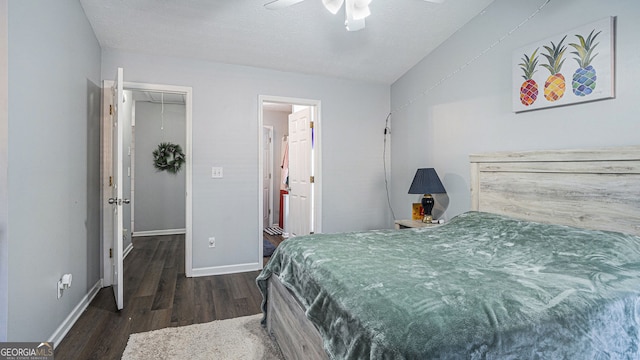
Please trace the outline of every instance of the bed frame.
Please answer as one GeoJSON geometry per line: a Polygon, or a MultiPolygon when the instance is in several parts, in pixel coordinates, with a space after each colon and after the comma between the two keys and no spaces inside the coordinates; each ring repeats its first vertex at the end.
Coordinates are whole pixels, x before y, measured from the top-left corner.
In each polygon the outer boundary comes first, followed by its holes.
{"type": "MultiPolygon", "coordinates": [[[[510,152],[470,155],[472,210],[495,213],[532,221],[574,226],[591,229],[616,231],[640,235],[640,146],[599,149],[510,152]]],[[[293,294],[280,283],[275,275],[269,279],[267,323],[268,331],[275,337],[286,359],[329,359],[322,346],[322,340],[317,329],[306,317],[303,309],[293,294]]]]}

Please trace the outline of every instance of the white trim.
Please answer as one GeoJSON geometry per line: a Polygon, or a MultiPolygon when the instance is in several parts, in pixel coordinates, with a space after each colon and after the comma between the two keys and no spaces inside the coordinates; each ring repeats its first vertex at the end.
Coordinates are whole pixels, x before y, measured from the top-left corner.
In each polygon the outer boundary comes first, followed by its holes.
{"type": "MultiPolygon", "coordinates": [[[[258,165],[258,194],[262,193],[263,183],[262,175],[264,166],[262,156],[262,150],[263,146],[262,139],[262,129],[264,125],[263,114],[264,110],[263,106],[264,102],[304,105],[313,107],[314,111],[314,175],[315,179],[314,188],[314,233],[322,233],[322,147],[321,126],[322,122],[321,111],[321,100],[316,100],[299,98],[263,95],[258,95],[258,154],[259,158],[258,165]]],[[[263,247],[263,230],[261,225],[258,228],[259,263],[262,269],[263,247]]],[[[259,213],[258,225],[263,223],[263,197],[260,195],[258,207],[259,213]]]]}
{"type": "Polygon", "coordinates": [[[136,109],[136,105],[137,101],[134,101],[132,95],[131,124],[131,134],[129,148],[129,156],[130,170],[129,174],[130,192],[130,227],[132,234],[135,230],[135,127],[136,109]]]}
{"type": "MultiPolygon", "coordinates": [[[[269,148],[269,165],[272,167],[269,170],[270,174],[269,183],[269,199],[268,197],[269,206],[268,208],[270,212],[268,219],[268,224],[273,224],[274,208],[273,199],[276,194],[274,192],[274,182],[275,174],[273,170],[275,168],[274,163],[274,127],[270,125],[263,125],[263,133],[266,128],[269,132],[270,141],[269,148]]],[[[263,188],[264,190],[264,183],[263,188]]]]}
{"type": "Polygon", "coordinates": [[[186,99],[185,103],[186,115],[186,142],[185,151],[191,155],[186,157],[186,188],[185,201],[186,205],[185,212],[185,225],[186,229],[185,240],[185,272],[187,277],[192,277],[193,268],[192,259],[192,209],[192,171],[193,167],[192,114],[192,97],[193,99],[192,89],[189,87],[185,95],[186,99]]]}
{"type": "MultiPolygon", "coordinates": [[[[261,261],[257,263],[239,264],[235,265],[221,266],[198,268],[193,269],[192,276],[197,277],[229,274],[247,272],[252,271],[261,270],[263,266],[261,261]]],[[[260,252],[262,253],[262,249],[260,252]]]]}
{"type": "Polygon", "coordinates": [[[123,261],[127,256],[133,249],[133,244],[132,242],[127,245],[127,246],[123,251],[123,261]]]}
{"type": "Polygon", "coordinates": [[[182,228],[184,229],[171,229],[159,230],[141,231],[133,232],[133,237],[146,236],[156,236],[171,235],[175,235],[186,234],[186,229],[182,228]]]}
{"type": "MultiPolygon", "coordinates": [[[[126,90],[155,91],[170,93],[177,93],[185,95],[185,111],[186,141],[185,150],[188,155],[186,161],[185,173],[186,173],[185,206],[185,273],[187,277],[192,277],[192,176],[193,156],[188,156],[193,154],[192,147],[192,107],[193,91],[191,87],[143,83],[128,82],[124,81],[123,85],[126,90]]],[[[111,164],[110,139],[105,139],[105,136],[110,136],[110,131],[106,131],[103,127],[103,164],[108,164],[108,168],[103,166],[102,173],[103,209],[103,239],[102,243],[103,247],[103,256],[101,259],[101,265],[105,286],[111,285],[111,277],[110,272],[111,262],[108,256],[109,252],[109,247],[106,242],[111,241],[110,232],[110,226],[104,226],[110,218],[109,211],[104,211],[111,208],[106,204],[110,193],[104,190],[108,188],[108,175],[111,164]]],[[[110,116],[108,116],[109,103],[111,102],[109,94],[104,89],[110,88],[114,81],[103,80],[103,119],[103,126],[107,126],[106,130],[110,129],[110,116]]]]}
{"type": "Polygon", "coordinates": [[[96,283],[80,301],[62,323],[51,336],[48,341],[54,343],[54,348],[58,346],[72,327],[87,308],[103,286],[103,279],[99,279],[96,283]]]}

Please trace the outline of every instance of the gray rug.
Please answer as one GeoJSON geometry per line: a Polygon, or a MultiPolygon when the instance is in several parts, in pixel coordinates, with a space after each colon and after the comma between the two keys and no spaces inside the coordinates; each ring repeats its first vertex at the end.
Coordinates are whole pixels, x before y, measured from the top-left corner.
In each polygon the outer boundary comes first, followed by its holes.
{"type": "Polygon", "coordinates": [[[277,346],[268,335],[265,328],[260,325],[262,314],[250,316],[216,321],[208,323],[169,328],[136,334],[131,334],[124,352],[122,359],[127,360],[150,359],[254,359],[283,359],[281,352],[277,346]]]}

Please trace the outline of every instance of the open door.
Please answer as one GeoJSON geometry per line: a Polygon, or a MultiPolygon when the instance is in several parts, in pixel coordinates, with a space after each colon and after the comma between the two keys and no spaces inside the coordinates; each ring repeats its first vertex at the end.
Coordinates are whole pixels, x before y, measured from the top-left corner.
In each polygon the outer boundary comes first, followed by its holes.
{"type": "Polygon", "coordinates": [[[312,173],[312,132],[311,107],[304,108],[289,115],[289,184],[290,188],[289,195],[289,232],[294,235],[305,235],[309,234],[313,231],[312,224],[312,186],[313,182],[312,173]]]}
{"type": "Polygon", "coordinates": [[[112,194],[108,201],[113,206],[113,240],[112,249],[113,287],[114,294],[118,310],[123,309],[124,302],[123,295],[123,219],[122,205],[130,203],[128,199],[123,199],[123,119],[122,111],[124,102],[123,83],[123,68],[118,68],[116,80],[112,88],[112,107],[110,111],[112,119],[112,194]]]}

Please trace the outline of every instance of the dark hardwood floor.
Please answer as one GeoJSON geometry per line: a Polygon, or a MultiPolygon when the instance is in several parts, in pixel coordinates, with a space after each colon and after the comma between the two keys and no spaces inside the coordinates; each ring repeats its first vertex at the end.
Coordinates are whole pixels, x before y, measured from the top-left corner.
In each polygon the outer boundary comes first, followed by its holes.
{"type": "Polygon", "coordinates": [[[99,293],[56,349],[54,356],[56,360],[69,359],[120,359],[130,334],[174,326],[180,326],[251,315],[260,313],[261,295],[255,283],[255,279],[259,272],[251,272],[227,275],[192,278],[186,278],[184,272],[184,236],[145,237],[133,238],[134,248],[124,261],[124,309],[117,312],[111,287],[101,289],[99,293]]]}

